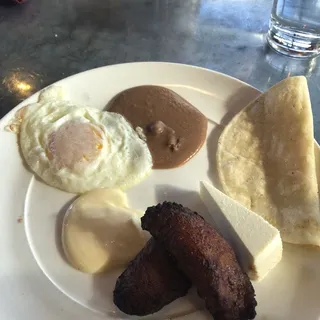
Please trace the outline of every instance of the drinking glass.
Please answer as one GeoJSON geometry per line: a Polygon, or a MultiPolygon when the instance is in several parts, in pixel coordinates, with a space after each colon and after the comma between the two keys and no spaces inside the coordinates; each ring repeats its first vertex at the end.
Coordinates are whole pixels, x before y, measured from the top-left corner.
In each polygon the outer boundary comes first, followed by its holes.
{"type": "Polygon", "coordinates": [[[294,57],[310,57],[318,55],[320,52],[320,0],[274,0],[269,25],[269,29],[267,37],[267,41],[272,48],[281,53],[294,57]]]}

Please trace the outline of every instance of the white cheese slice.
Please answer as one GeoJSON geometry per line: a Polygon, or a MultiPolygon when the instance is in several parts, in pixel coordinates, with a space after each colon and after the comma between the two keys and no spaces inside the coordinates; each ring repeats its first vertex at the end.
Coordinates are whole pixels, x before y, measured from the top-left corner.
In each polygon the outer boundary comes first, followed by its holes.
{"type": "Polygon", "coordinates": [[[247,273],[251,280],[261,280],[279,263],[282,257],[282,243],[279,231],[260,216],[246,208],[206,182],[200,182],[200,195],[214,221],[214,225],[218,232],[228,241],[235,251],[238,260],[243,270],[247,273]]]}

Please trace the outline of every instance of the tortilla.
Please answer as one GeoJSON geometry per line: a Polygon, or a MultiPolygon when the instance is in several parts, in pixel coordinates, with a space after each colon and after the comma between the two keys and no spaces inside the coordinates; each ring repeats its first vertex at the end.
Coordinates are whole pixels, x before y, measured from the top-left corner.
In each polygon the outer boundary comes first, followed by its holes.
{"type": "Polygon", "coordinates": [[[274,226],[280,230],[283,241],[297,244],[306,244],[320,246],[320,225],[319,198],[314,146],[312,113],[310,99],[307,84],[305,77],[292,77],[282,81],[260,96],[237,114],[225,128],[219,139],[217,153],[217,166],[218,174],[223,190],[226,194],[261,216],[274,226]]]}

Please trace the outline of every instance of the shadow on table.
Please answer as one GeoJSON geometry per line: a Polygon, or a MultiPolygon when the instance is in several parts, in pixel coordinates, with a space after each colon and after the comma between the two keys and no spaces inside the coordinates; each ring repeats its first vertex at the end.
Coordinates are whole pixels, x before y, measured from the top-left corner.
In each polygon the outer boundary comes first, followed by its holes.
{"type": "Polygon", "coordinates": [[[65,4],[67,9],[63,21],[77,26],[88,26],[100,29],[108,28],[114,31],[120,31],[134,29],[138,31],[147,29],[151,32],[158,28],[157,24],[162,23],[164,27],[168,27],[168,22],[174,22],[177,16],[177,8],[185,7],[183,10],[195,12],[200,10],[201,0],[191,6],[186,4],[185,1],[171,2],[155,0],[129,1],[105,0],[107,1],[93,0],[89,1],[83,0],[75,0],[65,4]]]}

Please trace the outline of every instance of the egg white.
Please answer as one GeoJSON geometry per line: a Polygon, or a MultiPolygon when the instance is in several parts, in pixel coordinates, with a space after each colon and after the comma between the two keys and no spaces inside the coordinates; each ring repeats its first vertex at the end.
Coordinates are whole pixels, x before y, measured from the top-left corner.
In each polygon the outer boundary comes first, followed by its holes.
{"type": "MultiPolygon", "coordinates": [[[[21,112],[22,116],[19,141],[22,153],[27,163],[33,171],[49,185],[73,193],[82,193],[97,188],[114,188],[127,189],[142,181],[151,171],[152,165],[152,158],[146,143],[139,138],[137,134],[123,116],[118,114],[80,106],[76,106],[67,100],[63,100],[63,94],[60,87],[51,87],[41,94],[37,103],[29,105],[21,112]],[[57,165],[57,161],[48,154],[50,137],[62,127],[70,123],[90,125],[93,130],[98,133],[101,144],[99,151],[94,159],[78,163],[71,167],[57,165]]],[[[69,142],[72,143],[72,137],[67,137],[69,142]]]]}

